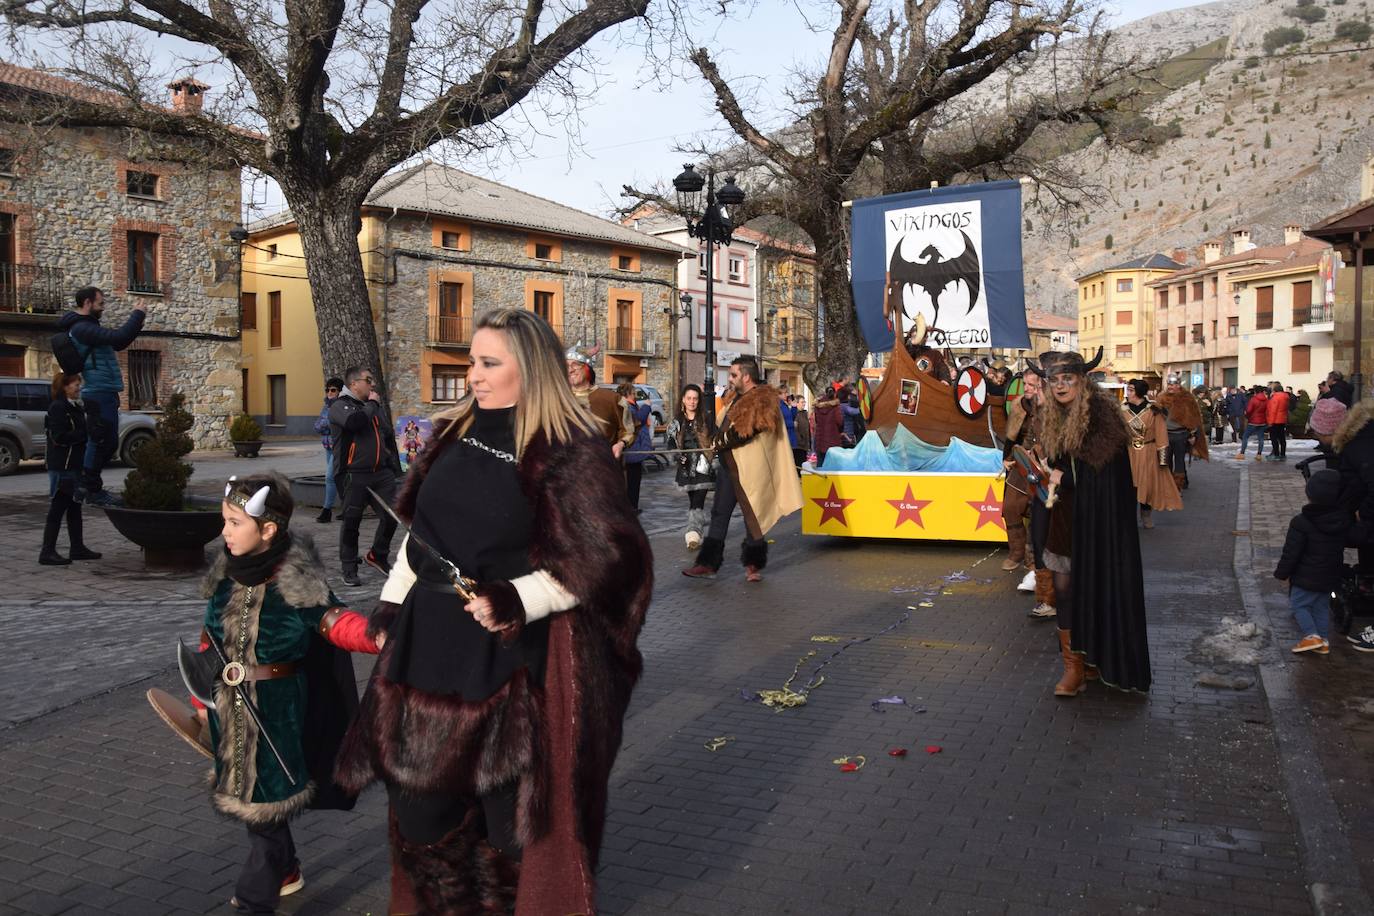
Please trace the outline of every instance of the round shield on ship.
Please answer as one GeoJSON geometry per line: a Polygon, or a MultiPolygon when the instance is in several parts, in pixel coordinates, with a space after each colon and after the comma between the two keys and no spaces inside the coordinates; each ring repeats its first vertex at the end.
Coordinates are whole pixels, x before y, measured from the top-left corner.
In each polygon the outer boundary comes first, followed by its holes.
{"type": "Polygon", "coordinates": [[[967,366],[959,372],[954,390],[955,404],[960,413],[969,418],[977,417],[986,407],[988,398],[986,380],[982,371],[974,366],[967,366]]]}

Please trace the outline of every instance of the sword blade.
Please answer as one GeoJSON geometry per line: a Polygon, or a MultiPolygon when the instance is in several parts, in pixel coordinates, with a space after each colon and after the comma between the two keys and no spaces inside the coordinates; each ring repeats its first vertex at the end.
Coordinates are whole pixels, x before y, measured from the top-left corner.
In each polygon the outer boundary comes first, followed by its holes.
{"type": "Polygon", "coordinates": [[[416,534],[381,497],[370,486],[367,490],[374,503],[389,515],[412,541],[429,554],[447,572],[456,591],[467,601],[473,600],[475,596],[471,589],[476,584],[462,574],[461,568],[416,534]]]}

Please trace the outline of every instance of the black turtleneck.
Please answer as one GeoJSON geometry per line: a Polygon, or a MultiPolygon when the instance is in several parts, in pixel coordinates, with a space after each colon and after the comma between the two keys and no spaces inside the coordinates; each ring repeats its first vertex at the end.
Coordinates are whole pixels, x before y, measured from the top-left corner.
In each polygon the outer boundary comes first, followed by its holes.
{"type": "MultiPolygon", "coordinates": [[[[479,583],[513,579],[532,572],[528,553],[533,534],[533,512],[521,488],[516,465],[487,449],[515,456],[514,408],[487,410],[474,406],[473,422],[466,432],[444,445],[419,489],[412,530],[479,583]]],[[[459,596],[445,584],[443,573],[424,551],[411,542],[406,557],[421,580],[411,591],[390,637],[399,640],[387,678],[432,692],[459,694],[466,700],[482,700],[500,688],[516,670],[525,667],[541,682],[547,635],[547,620],[527,627],[513,646],[505,648],[467,613],[459,596]]]]}

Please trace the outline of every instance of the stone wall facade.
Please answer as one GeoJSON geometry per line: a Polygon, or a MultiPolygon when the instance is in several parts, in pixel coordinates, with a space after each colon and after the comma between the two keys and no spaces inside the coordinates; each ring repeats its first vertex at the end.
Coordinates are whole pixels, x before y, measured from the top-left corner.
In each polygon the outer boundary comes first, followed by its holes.
{"type": "Polygon", "coordinates": [[[240,214],[240,177],[237,168],[213,168],[206,153],[187,144],[151,150],[135,135],[107,129],[52,129],[35,132],[22,125],[7,124],[0,141],[14,165],[0,179],[0,214],[9,214],[16,238],[0,271],[13,277],[0,304],[0,343],[26,347],[25,374],[44,378],[56,369],[49,341],[61,312],[71,308],[73,290],[90,284],[102,288],[106,298],[105,327],[118,326],[137,305],[148,312],[144,332],[119,358],[125,374],[124,407],[156,411],[176,389],[185,394],[196,421],[192,434],[198,449],[228,445],[227,424],[241,403],[239,338],[235,251],[228,234],[240,214]],[[150,234],[153,276],[130,278],[130,233],[150,234]],[[146,402],[130,405],[132,358],[147,375],[146,402]],[[129,172],[153,176],[152,194],[130,193],[129,172]]]}
{"type": "Polygon", "coordinates": [[[626,377],[656,387],[669,399],[674,370],[668,310],[676,304],[676,258],[671,252],[623,248],[612,243],[545,235],[515,229],[400,213],[378,237],[391,262],[385,273],[393,282],[373,285],[374,312],[377,316],[394,415],[429,415],[450,401],[442,391],[436,399],[435,374],[466,372],[472,327],[484,312],[503,307],[530,308],[545,304],[565,346],[599,346],[597,381],[626,377]],[[448,294],[457,297],[458,316],[441,318],[440,283],[453,284],[448,294]]]}

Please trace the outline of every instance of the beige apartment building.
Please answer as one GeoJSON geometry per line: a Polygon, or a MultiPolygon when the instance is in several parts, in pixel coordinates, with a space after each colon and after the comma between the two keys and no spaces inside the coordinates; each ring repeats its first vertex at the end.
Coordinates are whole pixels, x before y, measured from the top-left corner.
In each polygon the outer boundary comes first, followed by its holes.
{"type": "Polygon", "coordinates": [[[1231,232],[1232,252],[1224,255],[1220,239],[1204,242],[1202,263],[1170,273],[1147,284],[1155,299],[1155,361],[1164,375],[1179,374],[1187,385],[1232,386],[1240,383],[1241,296],[1235,287],[1238,274],[1260,267],[1319,253],[1327,248],[1324,243],[1303,237],[1298,225],[1285,226],[1285,244],[1257,247],[1252,243],[1249,230],[1242,229],[1231,232]]]}
{"type": "Polygon", "coordinates": [[[1151,281],[1185,268],[1181,260],[1157,252],[1127,261],[1078,278],[1078,338],[1082,351],[1091,354],[1101,345],[1104,354],[1100,369],[1106,380],[1115,381],[1142,378],[1157,382],[1159,375],[1153,350],[1155,313],[1153,296],[1147,286],[1151,281]]]}
{"type": "Polygon", "coordinates": [[[1277,380],[1316,397],[1318,384],[1332,368],[1334,325],[1333,307],[1325,302],[1323,277],[1329,275],[1332,250],[1300,255],[1295,249],[1288,258],[1273,264],[1232,274],[1234,294],[1239,297],[1240,327],[1238,383],[1247,386],[1277,380]]]}

